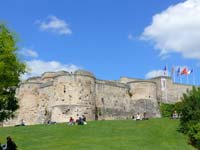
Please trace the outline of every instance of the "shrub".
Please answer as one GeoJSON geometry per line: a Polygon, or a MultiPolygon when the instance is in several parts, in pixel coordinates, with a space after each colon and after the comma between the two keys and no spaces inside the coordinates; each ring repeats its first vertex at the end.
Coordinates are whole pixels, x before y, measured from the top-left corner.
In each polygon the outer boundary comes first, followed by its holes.
{"type": "Polygon", "coordinates": [[[187,91],[184,95],[183,93],[182,101],[180,105],[180,111],[181,115],[180,120],[180,131],[186,134],[188,134],[189,138],[191,144],[199,149],[200,149],[200,87],[196,88],[197,87],[193,87],[191,91],[187,90],[187,91]]]}
{"type": "Polygon", "coordinates": [[[174,110],[175,106],[174,104],[169,104],[161,103],[160,108],[161,113],[162,117],[171,117],[174,110]]]}
{"type": "Polygon", "coordinates": [[[196,148],[200,149],[200,123],[196,123],[198,124],[192,125],[189,129],[188,133],[189,139],[191,144],[195,146],[196,148]]]}
{"type": "Polygon", "coordinates": [[[191,126],[200,122],[200,88],[195,88],[194,86],[191,91],[187,90],[187,93],[183,94],[181,107],[180,110],[181,115],[180,120],[180,128],[183,133],[187,133],[189,130],[190,126],[191,126]]]}
{"type": "Polygon", "coordinates": [[[176,110],[178,114],[180,114],[182,106],[182,102],[178,102],[174,104],[174,110],[176,110]]]}

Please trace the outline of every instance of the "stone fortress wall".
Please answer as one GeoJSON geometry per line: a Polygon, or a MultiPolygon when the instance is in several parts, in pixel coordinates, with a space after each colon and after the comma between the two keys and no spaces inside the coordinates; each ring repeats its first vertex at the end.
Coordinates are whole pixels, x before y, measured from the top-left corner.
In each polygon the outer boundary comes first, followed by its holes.
{"type": "Polygon", "coordinates": [[[85,115],[88,120],[101,120],[124,119],[129,119],[138,112],[142,113],[146,112],[148,117],[160,117],[159,103],[174,103],[180,101],[180,98],[187,89],[192,89],[191,85],[176,84],[172,82],[171,78],[164,76],[159,77],[148,80],[145,80],[123,77],[116,81],[97,80],[92,73],[81,70],[71,73],[63,71],[55,72],[46,72],[40,77],[32,77],[22,83],[15,93],[19,100],[20,109],[16,113],[16,117],[3,123],[6,126],[15,125],[20,123],[22,119],[24,120],[27,125],[40,124],[47,123],[48,120],[59,122],[65,122],[69,120],[69,117],[77,118],[80,116],[85,115]]]}

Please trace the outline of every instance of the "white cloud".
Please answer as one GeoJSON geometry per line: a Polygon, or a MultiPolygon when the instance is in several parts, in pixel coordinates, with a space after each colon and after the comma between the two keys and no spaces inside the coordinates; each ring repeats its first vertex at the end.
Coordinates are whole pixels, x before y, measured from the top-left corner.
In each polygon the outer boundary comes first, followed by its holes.
{"type": "Polygon", "coordinates": [[[167,55],[174,52],[179,53],[185,58],[189,58],[200,59],[200,41],[199,43],[200,35],[200,0],[188,0],[186,1],[170,7],[164,11],[154,16],[153,17],[152,24],[145,28],[145,29],[142,35],[142,39],[148,40],[153,42],[155,44],[155,48],[159,50],[160,52],[160,56],[167,55]]]}
{"type": "MultiPolygon", "coordinates": [[[[165,76],[164,70],[153,70],[149,72],[145,75],[146,80],[147,79],[150,79],[155,77],[164,76],[165,76]]],[[[169,73],[167,70],[166,73],[167,77],[169,73]]]]}
{"type": "Polygon", "coordinates": [[[29,72],[22,76],[22,79],[27,79],[28,77],[39,76],[43,73],[46,72],[50,71],[54,72],[64,70],[64,71],[73,72],[79,69],[81,69],[75,65],[71,64],[61,64],[60,62],[56,61],[47,61],[47,62],[40,60],[32,60],[30,61],[26,61],[26,62],[29,72]]]}
{"type": "Polygon", "coordinates": [[[36,58],[38,57],[38,53],[35,51],[31,49],[26,48],[22,48],[22,49],[18,51],[18,54],[24,56],[36,58]]]}
{"type": "Polygon", "coordinates": [[[60,19],[55,16],[51,15],[52,16],[48,16],[47,19],[46,19],[43,21],[38,20],[37,19],[36,24],[39,24],[39,27],[41,31],[47,31],[55,33],[61,35],[70,35],[72,32],[69,26],[65,21],[60,19]]]}

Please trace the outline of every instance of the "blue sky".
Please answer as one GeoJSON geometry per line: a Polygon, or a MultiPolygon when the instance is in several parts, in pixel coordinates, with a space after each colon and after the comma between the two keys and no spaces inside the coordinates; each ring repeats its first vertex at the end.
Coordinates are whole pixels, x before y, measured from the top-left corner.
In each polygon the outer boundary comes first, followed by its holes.
{"type": "MultiPolygon", "coordinates": [[[[127,0],[123,1],[105,0],[58,0],[18,0],[14,1],[8,0],[1,0],[0,21],[6,23],[8,27],[17,33],[19,37],[18,48],[19,46],[19,54],[22,60],[26,62],[31,71],[28,76],[38,75],[45,71],[52,71],[63,70],[73,71],[80,68],[93,72],[98,79],[118,80],[121,76],[125,76],[139,78],[149,78],[163,74],[163,69],[167,64],[169,76],[173,65],[176,70],[179,66],[182,68],[187,67],[189,71],[192,67],[194,71],[189,77],[189,83],[193,83],[195,76],[195,83],[200,84],[200,78],[198,76],[200,68],[200,43],[197,38],[200,38],[200,0],[169,0],[165,1],[145,0],[127,0]]],[[[182,76],[182,82],[187,83],[185,76],[182,76]]],[[[177,77],[175,81],[179,81],[177,77]]]]}

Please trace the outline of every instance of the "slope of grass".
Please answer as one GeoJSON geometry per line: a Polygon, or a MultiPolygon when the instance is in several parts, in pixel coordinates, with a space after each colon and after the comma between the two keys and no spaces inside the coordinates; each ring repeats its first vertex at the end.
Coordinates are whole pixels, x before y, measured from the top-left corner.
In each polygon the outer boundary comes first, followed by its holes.
{"type": "Polygon", "coordinates": [[[121,121],[96,121],[90,122],[84,126],[69,126],[65,124],[47,125],[40,125],[20,127],[12,127],[0,128],[0,139],[2,143],[6,143],[5,139],[9,134],[14,140],[18,146],[18,150],[45,150],[43,149],[52,150],[117,150],[193,150],[194,148],[187,144],[187,137],[180,133],[176,131],[178,126],[178,120],[162,119],[150,119],[152,120],[138,121],[129,120],[121,121]]]}

